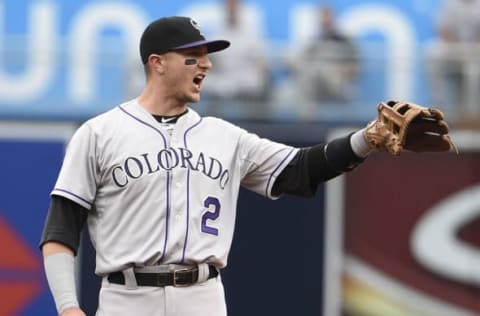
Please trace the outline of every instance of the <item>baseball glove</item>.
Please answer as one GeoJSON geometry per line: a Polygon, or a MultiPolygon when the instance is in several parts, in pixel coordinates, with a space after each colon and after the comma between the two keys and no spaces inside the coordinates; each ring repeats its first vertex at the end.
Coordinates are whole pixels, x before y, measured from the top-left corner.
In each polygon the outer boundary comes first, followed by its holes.
{"type": "Polygon", "coordinates": [[[368,142],[371,147],[381,151],[387,151],[394,155],[399,155],[403,150],[407,150],[415,152],[444,152],[454,148],[458,155],[458,150],[451,140],[448,134],[449,128],[447,124],[444,120],[444,114],[438,109],[423,107],[413,103],[397,101],[390,101],[378,104],[378,117],[367,125],[365,132],[365,136],[368,142]]]}

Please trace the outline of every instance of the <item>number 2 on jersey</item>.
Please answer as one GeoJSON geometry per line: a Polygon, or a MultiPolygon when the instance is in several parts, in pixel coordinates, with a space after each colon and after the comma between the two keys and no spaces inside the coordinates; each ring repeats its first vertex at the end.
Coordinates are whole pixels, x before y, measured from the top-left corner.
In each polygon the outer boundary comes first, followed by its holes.
{"type": "Polygon", "coordinates": [[[208,226],[207,221],[210,220],[214,221],[215,220],[219,217],[220,213],[220,203],[218,199],[214,197],[209,197],[205,199],[204,203],[204,207],[208,209],[202,217],[201,228],[202,232],[218,236],[218,229],[214,227],[208,226]],[[210,210],[210,206],[213,206],[213,210],[210,210]]]}

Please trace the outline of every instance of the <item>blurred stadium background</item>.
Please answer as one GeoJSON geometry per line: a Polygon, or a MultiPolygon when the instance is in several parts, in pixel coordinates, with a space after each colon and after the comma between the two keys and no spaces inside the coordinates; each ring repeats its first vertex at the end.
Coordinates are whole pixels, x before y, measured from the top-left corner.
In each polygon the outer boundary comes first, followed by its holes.
{"type": "MultiPolygon", "coordinates": [[[[194,107],[204,115],[218,115],[261,135],[297,146],[308,146],[361,127],[375,116],[378,102],[390,99],[400,99],[438,107],[446,113],[461,155],[414,155],[406,153],[397,159],[376,153],[360,168],[321,187],[314,199],[285,198],[279,202],[268,201],[243,190],[240,196],[236,233],[228,267],[223,274],[230,315],[421,316],[455,316],[480,315],[480,220],[480,141],[479,60],[463,67],[460,76],[466,80],[458,99],[437,99],[444,91],[433,86],[428,52],[437,39],[436,20],[444,0],[341,0],[335,1],[243,0],[248,19],[265,48],[269,82],[268,94],[260,99],[248,100],[206,96],[194,107]],[[358,68],[350,90],[340,99],[326,99],[306,102],[291,63],[300,62],[313,65],[314,60],[299,57],[299,49],[316,36],[318,6],[332,7],[338,28],[351,39],[356,48],[358,68]]],[[[166,15],[187,15],[196,19],[207,36],[215,34],[225,7],[222,0],[130,1],[2,0],[0,6],[0,316],[29,315],[55,315],[54,305],[45,280],[38,243],[49,202],[49,195],[60,167],[65,147],[76,127],[89,118],[135,96],[141,86],[143,71],[138,55],[138,38],[149,20],[166,15]]],[[[99,280],[93,274],[93,253],[86,235],[78,259],[80,303],[90,316],[94,314],[99,280]]],[[[248,80],[241,68],[233,75],[248,80]]],[[[480,56],[474,46],[468,50],[480,56]]]]}

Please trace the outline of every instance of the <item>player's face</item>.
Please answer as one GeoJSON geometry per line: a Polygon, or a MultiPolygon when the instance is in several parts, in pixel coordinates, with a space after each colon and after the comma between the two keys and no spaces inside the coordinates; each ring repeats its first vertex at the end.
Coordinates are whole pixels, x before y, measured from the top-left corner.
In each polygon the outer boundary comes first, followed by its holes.
{"type": "Polygon", "coordinates": [[[185,103],[198,102],[200,99],[200,94],[203,81],[212,65],[207,55],[207,49],[205,45],[198,47],[180,50],[173,52],[169,54],[168,66],[169,86],[172,92],[172,97],[181,103],[185,103]]]}

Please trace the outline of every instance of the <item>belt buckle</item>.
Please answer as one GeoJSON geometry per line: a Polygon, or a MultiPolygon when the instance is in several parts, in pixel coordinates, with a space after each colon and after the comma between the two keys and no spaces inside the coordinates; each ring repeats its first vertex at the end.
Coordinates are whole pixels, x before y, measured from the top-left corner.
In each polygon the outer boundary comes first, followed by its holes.
{"type": "Polygon", "coordinates": [[[190,285],[191,284],[185,283],[187,284],[178,284],[177,281],[177,273],[190,272],[191,272],[191,269],[179,269],[177,270],[173,270],[173,286],[176,287],[186,287],[190,285]]]}

